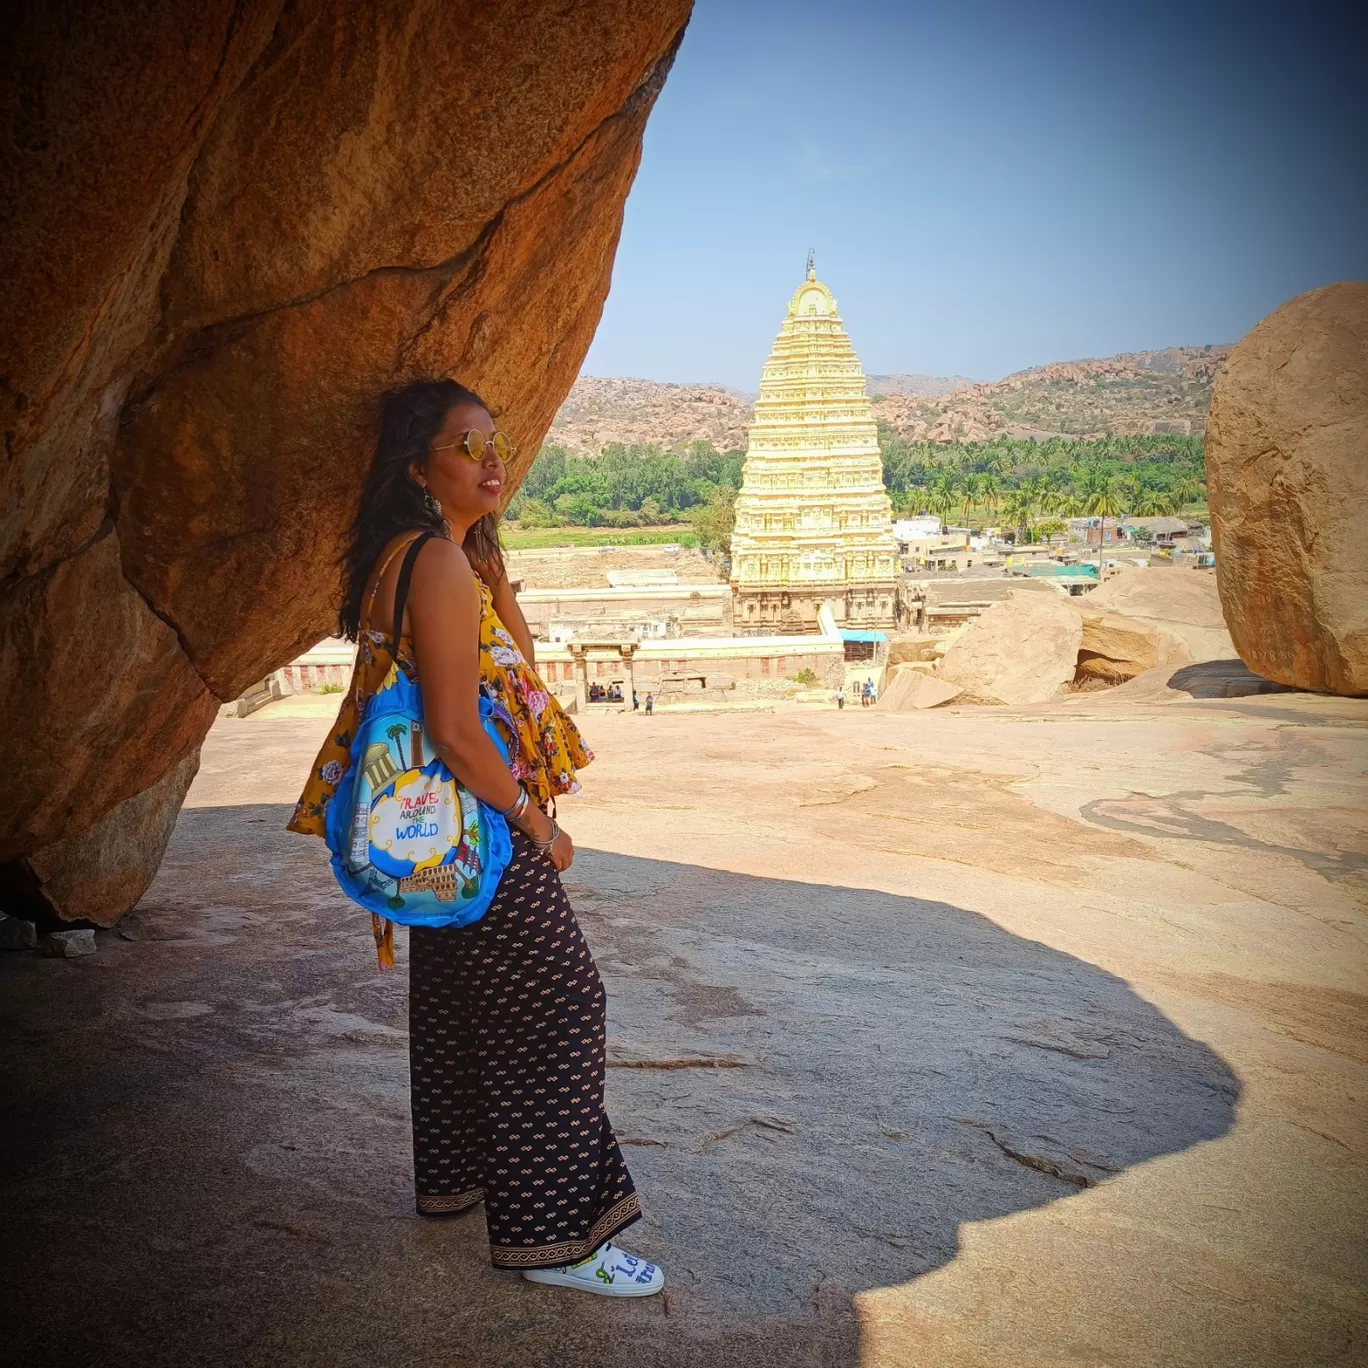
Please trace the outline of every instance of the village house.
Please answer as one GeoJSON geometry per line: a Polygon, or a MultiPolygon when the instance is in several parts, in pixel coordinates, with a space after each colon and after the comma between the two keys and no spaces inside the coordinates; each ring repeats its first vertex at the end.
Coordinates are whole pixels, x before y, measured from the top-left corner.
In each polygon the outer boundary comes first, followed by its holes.
{"type": "Polygon", "coordinates": [[[1203,523],[1173,516],[1123,518],[1119,525],[1121,537],[1127,540],[1151,541],[1154,546],[1164,549],[1200,550],[1209,544],[1209,531],[1203,523]],[[1137,538],[1136,533],[1143,530],[1142,535],[1137,538]]]}

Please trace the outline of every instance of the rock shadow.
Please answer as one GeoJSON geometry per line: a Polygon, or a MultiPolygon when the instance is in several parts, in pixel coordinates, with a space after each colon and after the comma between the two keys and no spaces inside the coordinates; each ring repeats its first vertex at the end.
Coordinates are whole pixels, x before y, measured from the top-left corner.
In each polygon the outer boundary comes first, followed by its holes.
{"type": "Polygon", "coordinates": [[[856,1365],[860,1348],[853,1293],[908,1280],[955,1257],[960,1226],[1070,1198],[1134,1164],[1218,1137],[1230,1126],[1240,1088],[1226,1065],[1113,976],[951,905],[905,896],[744,876],[669,862],[582,850],[568,883],[610,991],[609,1105],[648,1209],[628,1243],[668,1265],[668,1296],[628,1305],[535,1287],[487,1267],[481,1214],[428,1222],[413,1216],[407,1115],[406,972],[381,975],[374,970],[367,918],[335,890],[321,844],[284,833],[285,806],[184,810],[162,871],[137,913],[84,961],[0,956],[0,1017],[11,1044],[0,1056],[0,1129],[11,1313],[6,1359],[17,1363],[383,1365],[413,1363],[555,1365],[856,1365]]]}
{"type": "Polygon", "coordinates": [[[609,987],[611,1055],[634,1066],[609,1073],[614,1122],[629,1151],[675,1268],[695,1275],[709,1310],[740,1315],[789,1313],[811,1298],[817,1281],[830,1278],[850,1292],[905,1281],[954,1257],[959,1228],[1073,1195],[1138,1163],[1218,1137],[1230,1127],[1240,1086],[1223,1061],[1114,976],[1079,959],[1011,934],[981,916],[941,902],[849,888],[793,883],[591,851],[582,854],[567,881],[609,987]],[[742,1061],[744,1068],[677,1067],[690,1059],[742,1061]],[[747,1257],[732,1267],[726,1253],[740,1248],[747,1257]],[[640,1067],[654,1057],[673,1067],[640,1067]]]}
{"type": "Polygon", "coordinates": [[[1236,698],[1269,694],[1298,692],[1294,688],[1267,679],[1252,672],[1238,659],[1217,659],[1180,667],[1167,679],[1167,686],[1172,690],[1186,693],[1193,698],[1236,698]]]}

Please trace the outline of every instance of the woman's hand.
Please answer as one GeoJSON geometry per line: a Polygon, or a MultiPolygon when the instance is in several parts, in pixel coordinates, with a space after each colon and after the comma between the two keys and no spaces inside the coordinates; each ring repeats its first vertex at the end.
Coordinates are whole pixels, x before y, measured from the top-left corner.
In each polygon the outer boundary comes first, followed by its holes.
{"type": "MultiPolygon", "coordinates": [[[[555,828],[551,818],[538,807],[530,805],[524,817],[517,825],[536,841],[543,842],[550,838],[555,828]]],[[[549,853],[550,860],[557,872],[562,872],[572,866],[574,855],[573,841],[562,829],[556,836],[549,853]]]]}
{"type": "Polygon", "coordinates": [[[551,848],[550,857],[552,863],[557,872],[563,872],[572,866],[574,856],[574,847],[570,836],[562,829],[557,836],[551,848]]]}

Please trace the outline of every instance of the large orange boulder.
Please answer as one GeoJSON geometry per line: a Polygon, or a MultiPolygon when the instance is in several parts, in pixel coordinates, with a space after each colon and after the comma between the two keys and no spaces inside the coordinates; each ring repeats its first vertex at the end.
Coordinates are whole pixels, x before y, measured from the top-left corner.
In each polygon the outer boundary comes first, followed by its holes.
{"type": "Polygon", "coordinates": [[[341,0],[206,0],[198,6],[143,0],[136,12],[67,2],[26,8],[1,57],[0,154],[8,192],[0,206],[0,413],[7,451],[0,482],[0,720],[10,771],[0,816],[0,899],[21,882],[56,914],[104,922],[127,905],[141,877],[126,866],[156,862],[183,774],[218,706],[332,628],[339,591],[338,558],[370,448],[377,393],[413,378],[452,374],[483,393],[519,446],[510,495],[576,375],[600,315],[645,122],[688,18],[689,0],[480,0],[382,0],[361,7],[341,0]],[[120,868],[102,882],[100,852],[118,848],[120,868]],[[97,826],[117,806],[127,840],[97,826]],[[58,889],[57,864],[82,872],[58,889]]]}
{"type": "Polygon", "coordinates": [[[959,687],[964,702],[1016,704],[1040,703],[1065,693],[1075,674],[1083,632],[1082,619],[1062,594],[1014,589],[1008,599],[990,605],[948,648],[937,670],[937,681],[959,687]]]}
{"type": "Polygon", "coordinates": [[[1241,660],[1257,674],[1289,686],[1349,695],[1368,695],[1368,541],[1363,524],[1368,507],[1368,284],[1336,284],[1299,296],[1259,323],[1233,350],[1215,384],[1205,441],[1208,490],[1219,588],[1225,619],[1241,660]]]}

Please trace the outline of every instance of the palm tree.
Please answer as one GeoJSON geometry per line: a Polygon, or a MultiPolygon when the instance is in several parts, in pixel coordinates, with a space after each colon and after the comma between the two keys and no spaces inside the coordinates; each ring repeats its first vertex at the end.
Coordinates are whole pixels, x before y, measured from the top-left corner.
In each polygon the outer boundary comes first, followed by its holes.
{"type": "Polygon", "coordinates": [[[943,532],[949,516],[957,501],[953,488],[948,481],[942,481],[933,486],[926,501],[928,511],[940,518],[943,532]]]}
{"type": "Polygon", "coordinates": [[[1109,517],[1118,518],[1122,516],[1125,510],[1117,492],[1110,483],[1104,483],[1097,491],[1089,494],[1086,499],[1085,506],[1087,513],[1100,519],[1100,528],[1098,562],[1100,568],[1105,540],[1106,521],[1109,517]]]}
{"type": "Polygon", "coordinates": [[[1020,542],[1025,542],[1029,534],[1029,527],[1036,513],[1036,504],[1027,487],[1009,492],[1004,505],[1004,515],[1016,525],[1020,542]]]}
{"type": "Polygon", "coordinates": [[[1173,513],[1173,504],[1169,496],[1158,490],[1143,490],[1131,510],[1134,515],[1143,516],[1164,516],[1173,513]]]}
{"type": "Polygon", "coordinates": [[[960,506],[962,519],[967,526],[971,521],[972,510],[978,506],[980,502],[981,481],[983,477],[971,474],[965,477],[960,497],[960,506]]]}
{"type": "Polygon", "coordinates": [[[986,515],[990,518],[999,505],[1001,496],[1001,489],[993,466],[1001,463],[999,459],[991,463],[989,471],[979,478],[979,492],[980,502],[985,511],[986,515]]]}
{"type": "Polygon", "coordinates": [[[1184,508],[1195,501],[1202,492],[1204,487],[1192,478],[1186,475],[1179,478],[1175,483],[1171,492],[1176,511],[1184,508]]]}
{"type": "Polygon", "coordinates": [[[947,522],[949,514],[960,504],[960,480],[956,475],[943,471],[933,485],[929,503],[930,511],[941,517],[943,525],[947,522]]]}

